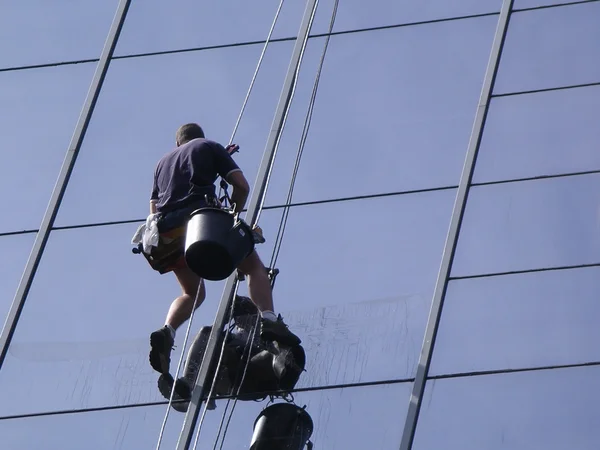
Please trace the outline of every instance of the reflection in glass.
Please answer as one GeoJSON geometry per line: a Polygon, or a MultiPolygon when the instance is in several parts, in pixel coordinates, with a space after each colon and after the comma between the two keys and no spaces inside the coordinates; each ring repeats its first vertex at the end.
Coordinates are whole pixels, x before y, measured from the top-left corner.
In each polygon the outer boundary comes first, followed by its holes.
{"type": "MultiPolygon", "coordinates": [[[[140,218],[149,215],[149,200],[155,166],[160,158],[174,147],[177,127],[188,122],[199,122],[208,137],[226,144],[230,138],[249,86],[261,49],[260,44],[249,47],[242,47],[114,61],[111,65],[76,166],[57,220],[57,225],[64,225],[140,218]],[[90,205],[103,205],[99,209],[90,205]]],[[[274,43],[268,50],[235,139],[241,151],[234,156],[249,180],[253,181],[258,169],[283,81],[293,43],[274,43]]]]}
{"type": "Polygon", "coordinates": [[[280,254],[276,265],[280,270],[274,292],[276,307],[305,345],[309,370],[298,384],[312,386],[402,378],[412,376],[415,370],[455,194],[454,190],[438,192],[295,207],[291,209],[280,254]]]}
{"type": "Polygon", "coordinates": [[[118,0],[109,0],[97,2],[50,2],[43,0],[30,0],[6,3],[0,16],[0,53],[2,57],[1,68],[15,67],[76,60],[99,58],[114,15],[118,4],[118,0]]]}
{"type": "Polygon", "coordinates": [[[589,268],[451,281],[449,285],[431,367],[430,375],[582,363],[600,360],[600,352],[597,343],[600,339],[597,321],[600,311],[598,300],[600,296],[600,287],[598,283],[600,268],[589,268]]]}
{"type": "MultiPolygon", "coordinates": [[[[398,450],[402,428],[398,425],[404,422],[411,388],[409,382],[387,385],[371,386],[293,393],[294,403],[301,407],[306,405],[306,410],[313,420],[314,428],[311,439],[315,448],[338,450],[370,448],[385,450],[398,450]]],[[[248,448],[252,438],[254,420],[265,406],[266,402],[259,403],[237,401],[224,442],[223,448],[248,448]]],[[[212,450],[214,445],[226,401],[222,400],[217,402],[217,409],[209,412],[199,440],[198,450],[212,450]]]]}
{"type": "Polygon", "coordinates": [[[594,263],[600,262],[600,175],[593,174],[553,179],[511,183],[488,186],[476,186],[471,189],[459,238],[451,276],[462,276],[594,263]]]}
{"type": "MultiPolygon", "coordinates": [[[[52,232],[0,375],[0,415],[126,404],[163,400],[156,386],[158,376],[148,364],[149,333],[162,325],[171,301],[181,292],[172,275],[161,276],[153,271],[142,256],[131,254],[130,240],[138,224],[124,225],[57,231],[52,232]]],[[[212,323],[224,282],[208,284],[206,302],[195,315],[192,327],[192,336],[203,324],[212,323]]],[[[172,366],[175,371],[183,345],[187,323],[178,334],[177,347],[172,356],[172,366]]]]}
{"type": "MultiPolygon", "coordinates": [[[[170,304],[181,292],[173,274],[161,276],[153,270],[142,256],[132,254],[130,240],[139,224],[120,225],[53,231],[50,238],[0,374],[0,415],[129,404],[163,400],[157,389],[158,374],[153,371],[148,362],[149,334],[162,325],[170,304]]],[[[194,315],[191,331],[192,338],[202,326],[212,324],[226,281],[206,283],[206,300],[194,315]]],[[[268,241],[256,248],[267,263],[274,244],[279,216],[271,211],[265,211],[259,220],[268,241]]],[[[186,354],[183,344],[188,322],[178,331],[171,366],[174,375],[182,350],[186,354]]],[[[284,301],[275,297],[276,308],[283,309],[284,301]]]]}
{"type": "MultiPolygon", "coordinates": [[[[477,19],[335,36],[331,38],[321,77],[310,130],[302,158],[294,195],[294,202],[299,202],[454,185],[458,184],[496,23],[498,17],[485,17],[477,19]]],[[[304,105],[296,111],[298,119],[288,121],[275,171],[282,170],[287,176],[269,190],[269,204],[279,204],[285,199],[306,109],[304,105]]],[[[311,42],[311,62],[303,68],[304,78],[298,86],[297,97],[308,99],[312,91],[317,65],[323,46],[323,40],[311,42]]]]}
{"type": "Polygon", "coordinates": [[[585,367],[534,372],[481,376],[431,381],[427,383],[413,448],[415,450],[426,450],[440,448],[468,450],[498,450],[502,449],[521,450],[539,449],[558,450],[568,449],[589,450],[596,449],[600,434],[596,419],[600,413],[600,392],[597,388],[600,367],[585,367]]]}
{"type": "Polygon", "coordinates": [[[345,0],[340,2],[338,15],[334,31],[408,23],[413,22],[495,12],[499,12],[503,0],[463,0],[459,2],[448,2],[444,0],[430,0],[426,2],[411,0],[400,2],[391,1],[367,2],[359,0],[345,0]]]}
{"type": "Polygon", "coordinates": [[[9,310],[15,294],[32,246],[35,239],[35,233],[10,236],[0,236],[0,254],[3,255],[0,267],[0,322],[4,324],[5,317],[9,310]]]}
{"type": "Polygon", "coordinates": [[[0,168],[0,191],[5,193],[3,197],[3,208],[5,213],[0,216],[0,232],[19,231],[25,229],[34,229],[39,226],[58,175],[95,69],[95,63],[0,73],[0,146],[3,150],[0,168]]]}
{"type": "Polygon", "coordinates": [[[600,154],[597,150],[597,143],[600,139],[600,128],[596,126],[595,117],[600,96],[600,86],[496,98],[492,101],[477,161],[473,183],[592,170],[600,169],[600,154]]]}
{"type": "Polygon", "coordinates": [[[595,82],[600,81],[600,66],[596,63],[597,43],[600,39],[600,29],[597,25],[600,12],[600,1],[583,4],[514,13],[511,18],[505,45],[494,91],[495,94],[548,88],[595,82]]]}
{"type": "MultiPolygon", "coordinates": [[[[313,421],[314,429],[311,439],[316,448],[335,450],[370,448],[385,450],[397,450],[400,441],[401,427],[397,426],[404,420],[410,387],[407,383],[389,385],[295,393],[295,404],[301,407],[305,405],[313,421]],[[355,433],[348,431],[354,426],[355,433]]],[[[4,445],[12,450],[30,450],[35,448],[75,450],[104,450],[108,448],[129,449],[147,449],[156,448],[160,429],[167,406],[160,405],[126,409],[8,420],[0,420],[0,430],[4,445]]],[[[229,449],[248,448],[252,438],[254,421],[268,402],[240,402],[236,405],[222,448],[229,449]]],[[[201,430],[197,450],[210,450],[214,448],[226,401],[221,399],[217,404],[217,409],[206,414],[201,430]]],[[[181,430],[183,414],[171,410],[160,449],[174,449],[181,430]]]]}

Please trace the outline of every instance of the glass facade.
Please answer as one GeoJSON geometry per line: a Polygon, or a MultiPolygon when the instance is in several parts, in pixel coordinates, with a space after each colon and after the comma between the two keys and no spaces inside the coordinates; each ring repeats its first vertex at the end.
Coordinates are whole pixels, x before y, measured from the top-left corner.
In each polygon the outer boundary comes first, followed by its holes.
{"type": "MultiPolygon", "coordinates": [[[[287,197],[335,1],[319,1],[258,222],[268,241],[257,248],[266,265],[273,262],[281,216],[289,206],[289,217],[275,266],[280,270],[274,290],[275,309],[303,340],[307,364],[293,394],[296,404],[307,407],[315,426],[311,440],[317,449],[339,450],[518,449],[596,449],[599,436],[596,420],[600,352],[596,348],[600,258],[600,127],[596,126],[600,96],[600,1],[501,0],[339,1],[291,203],[287,197]]],[[[115,0],[52,5],[35,0],[11,4],[0,18],[0,93],[2,161],[0,175],[5,214],[0,215],[0,314],[8,319],[0,342],[8,343],[0,368],[0,434],[10,450],[155,448],[166,412],[170,410],[160,448],[175,449],[184,415],[169,408],[157,388],[157,375],[148,364],[148,336],[160,325],[179,288],[172,275],[158,276],[142,257],[131,254],[130,238],[147,215],[154,166],[173,145],[175,129],[184,122],[200,122],[210,138],[228,144],[280,1],[244,2],[132,1],[57,213],[28,290],[28,258],[36,256],[50,199],[86,99],[119,2],[115,0]],[[13,334],[5,340],[14,316],[13,300],[25,300],[13,334]]],[[[305,9],[305,2],[284,2],[234,140],[241,148],[235,159],[254,186],[305,9]]],[[[230,400],[220,398],[204,419],[197,449],[211,450],[221,437],[225,448],[249,448],[254,420],[268,402],[237,401],[224,437],[219,429],[230,400]]],[[[225,283],[208,282],[206,300],[194,316],[191,333],[213,322],[225,283]]],[[[184,350],[185,326],[178,333],[172,367],[184,350]]]]}

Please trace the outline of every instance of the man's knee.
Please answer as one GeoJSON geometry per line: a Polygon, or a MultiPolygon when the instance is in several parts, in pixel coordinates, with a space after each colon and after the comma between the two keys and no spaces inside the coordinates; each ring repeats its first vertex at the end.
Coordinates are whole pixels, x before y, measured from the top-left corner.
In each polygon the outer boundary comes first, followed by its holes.
{"type": "Polygon", "coordinates": [[[200,296],[204,295],[205,288],[203,279],[196,275],[192,270],[187,267],[183,268],[174,270],[176,276],[179,283],[184,294],[192,296],[196,296],[196,295],[200,289],[200,296]]]}

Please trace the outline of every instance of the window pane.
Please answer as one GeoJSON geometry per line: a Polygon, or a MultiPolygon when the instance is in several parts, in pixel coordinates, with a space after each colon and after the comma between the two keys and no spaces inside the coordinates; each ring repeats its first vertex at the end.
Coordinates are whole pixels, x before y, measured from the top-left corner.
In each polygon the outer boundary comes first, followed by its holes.
{"type": "Polygon", "coordinates": [[[597,343],[600,338],[597,321],[600,310],[597,299],[600,295],[600,287],[598,283],[600,268],[590,268],[453,281],[449,285],[431,368],[431,375],[580,363],[600,360],[600,354],[597,343]]]}
{"type": "Polygon", "coordinates": [[[438,192],[295,207],[291,209],[277,266],[281,270],[275,288],[275,306],[305,343],[309,363],[314,369],[300,380],[302,384],[313,386],[412,377],[416,368],[432,295],[455,196],[454,189],[438,192]]]}
{"type": "MultiPolygon", "coordinates": [[[[161,427],[167,406],[159,405],[125,409],[100,411],[0,420],[0,433],[3,438],[3,444],[11,450],[52,449],[68,450],[149,449],[156,448],[161,427]]],[[[169,417],[160,449],[175,449],[181,428],[181,420],[171,413],[169,417]]]]}
{"type": "Polygon", "coordinates": [[[35,233],[10,236],[0,236],[0,254],[4,255],[0,264],[0,320],[3,325],[5,318],[9,310],[15,294],[32,246],[35,239],[35,233]]]}
{"type": "Polygon", "coordinates": [[[600,87],[591,87],[497,98],[492,101],[478,158],[473,182],[483,182],[600,169],[600,154],[597,150],[597,143],[600,139],[600,130],[596,125],[597,106],[600,99],[600,87]]]}
{"type": "MultiPolygon", "coordinates": [[[[386,385],[370,386],[294,393],[294,403],[301,407],[306,405],[306,410],[313,420],[314,430],[310,439],[314,444],[315,449],[339,450],[371,448],[385,450],[395,450],[399,448],[402,430],[401,425],[405,419],[411,388],[410,383],[399,383],[386,385]]],[[[266,405],[266,402],[238,401],[235,407],[224,443],[223,449],[239,449],[248,448],[252,439],[253,425],[256,418],[266,405]]],[[[208,412],[200,436],[198,450],[213,450],[226,401],[222,400],[217,402],[217,410],[208,412]]],[[[229,416],[232,404],[230,404],[226,420],[229,416]]]]}
{"type": "Polygon", "coordinates": [[[0,21],[0,50],[3,68],[50,63],[82,59],[99,58],[105,40],[118,4],[118,0],[102,1],[60,2],[49,2],[45,0],[21,0],[9,3],[5,1],[0,21]]]}
{"type": "MultiPolygon", "coordinates": [[[[51,235],[14,336],[7,358],[0,372],[0,415],[127,404],[163,400],[156,386],[157,375],[148,364],[149,334],[162,325],[171,301],[181,293],[173,274],[161,276],[150,268],[143,256],[131,254],[129,242],[138,224],[54,231],[51,235]]],[[[225,282],[208,284],[206,304],[194,316],[192,335],[202,326],[213,322],[216,307],[225,282]]],[[[172,356],[173,372],[177,367],[187,324],[179,331],[177,347],[172,356]]]]}
{"type": "Polygon", "coordinates": [[[476,186],[471,190],[454,260],[452,276],[460,276],[592,263],[599,262],[600,238],[598,231],[598,206],[600,199],[600,174],[487,186],[476,186]]]}
{"type": "Polygon", "coordinates": [[[3,193],[3,210],[11,213],[0,215],[0,232],[18,231],[25,229],[34,229],[39,226],[57,178],[95,69],[95,63],[0,73],[0,144],[3,160],[0,166],[0,189],[3,193]]]}
{"type": "MultiPolygon", "coordinates": [[[[453,185],[458,184],[496,23],[497,16],[477,19],[336,36],[332,37],[324,65],[310,130],[303,155],[293,200],[298,202],[453,185]]],[[[307,102],[295,112],[297,119],[288,121],[276,171],[283,171],[282,188],[273,187],[269,193],[269,204],[284,202],[306,111],[307,102]]],[[[301,99],[308,99],[312,91],[317,65],[324,43],[323,39],[310,42],[312,56],[297,91],[301,99]]]]}
{"type": "MultiPolygon", "coordinates": [[[[401,424],[406,413],[410,386],[405,384],[376,386],[295,393],[295,403],[301,407],[305,405],[312,419],[314,428],[311,439],[316,448],[335,450],[354,448],[375,448],[383,450],[396,450],[400,442],[401,424]],[[348,433],[348,425],[358,425],[355,433],[348,433]]],[[[166,411],[166,405],[127,409],[7,420],[0,420],[0,433],[10,450],[30,450],[36,448],[70,450],[105,450],[109,448],[130,449],[149,449],[156,448],[161,425],[166,411]]],[[[225,438],[224,449],[248,448],[252,439],[254,421],[268,402],[238,401],[225,438]]],[[[219,400],[215,411],[208,411],[203,422],[197,450],[210,450],[214,448],[226,400],[219,400]]],[[[171,409],[160,449],[175,449],[184,415],[171,409]]]]}
{"type": "MultiPolygon", "coordinates": [[[[0,375],[0,416],[45,411],[99,407],[111,405],[127,405],[138,402],[163,401],[156,384],[158,376],[148,364],[149,334],[163,324],[170,304],[181,292],[173,274],[160,275],[151,269],[142,255],[132,255],[130,241],[139,224],[118,225],[53,231],[49,240],[0,375]],[[45,377],[38,377],[42,370],[45,377]]],[[[206,301],[195,313],[188,345],[201,326],[212,324],[226,282],[225,281],[206,283],[206,301]]],[[[257,247],[258,252],[268,262],[274,243],[279,216],[267,210],[259,220],[268,242],[257,247]]],[[[177,333],[176,348],[172,355],[171,369],[175,374],[187,328],[187,321],[177,333]]]]}
{"type": "MultiPolygon", "coordinates": [[[[160,158],[174,147],[176,128],[190,121],[201,123],[207,136],[226,145],[231,135],[262,49],[260,45],[244,47],[114,61],[111,65],[108,75],[57,220],[57,225],[63,225],[133,219],[147,216],[155,166],[160,158]],[[174,69],[183,67],[187,70],[174,69]]],[[[240,146],[240,152],[234,156],[252,183],[256,175],[270,128],[291,52],[292,42],[274,44],[268,50],[235,139],[240,146]]]]}
{"type": "MultiPolygon", "coordinates": [[[[115,53],[119,55],[203,47],[254,41],[266,40],[278,7],[281,0],[272,0],[249,3],[244,1],[228,2],[213,1],[200,3],[192,0],[182,0],[175,3],[151,0],[142,2],[133,2],[115,53]]],[[[282,6],[272,38],[297,37],[307,2],[286,2],[282,6]]],[[[332,0],[319,1],[311,33],[322,33],[327,31],[333,4],[332,0]]]]}
{"type": "Polygon", "coordinates": [[[529,450],[535,448],[551,450],[573,449],[584,450],[596,449],[600,434],[595,418],[600,414],[600,392],[596,387],[600,371],[598,367],[580,368],[439,380],[428,383],[413,448],[419,450],[442,448],[468,450],[497,450],[509,448],[513,450],[529,450]]]}
{"type": "Polygon", "coordinates": [[[533,7],[551,5],[557,5],[567,3],[575,3],[581,0],[515,0],[513,8],[514,9],[528,8],[533,7]]]}
{"type": "Polygon", "coordinates": [[[459,2],[448,2],[444,0],[430,0],[425,2],[414,0],[399,2],[384,0],[366,2],[359,0],[344,0],[339,3],[338,15],[336,21],[335,31],[342,30],[390,25],[436,19],[493,12],[499,12],[503,0],[463,0],[459,2]]]}
{"type": "Polygon", "coordinates": [[[600,39],[600,29],[597,25],[600,14],[600,2],[591,3],[516,13],[512,15],[494,93],[500,93],[547,88],[593,82],[600,80],[600,65],[596,64],[597,43],[600,39]]]}

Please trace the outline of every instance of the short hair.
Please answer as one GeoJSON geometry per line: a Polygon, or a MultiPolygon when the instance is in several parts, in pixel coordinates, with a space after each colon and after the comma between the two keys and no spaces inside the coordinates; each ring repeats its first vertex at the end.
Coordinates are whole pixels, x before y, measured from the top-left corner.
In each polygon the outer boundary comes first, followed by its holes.
{"type": "Polygon", "coordinates": [[[176,140],[180,145],[197,138],[206,138],[203,130],[198,124],[194,123],[188,123],[179,127],[176,133],[176,140]]]}

